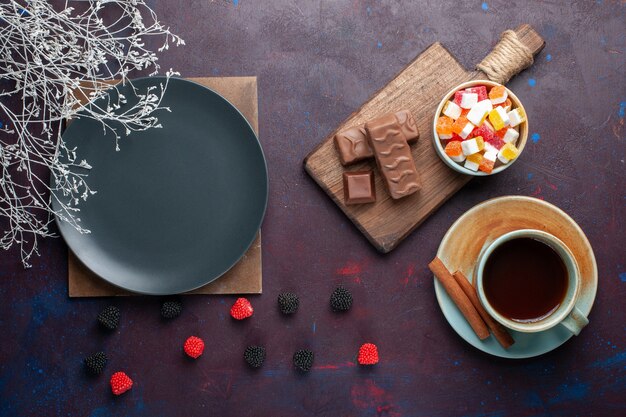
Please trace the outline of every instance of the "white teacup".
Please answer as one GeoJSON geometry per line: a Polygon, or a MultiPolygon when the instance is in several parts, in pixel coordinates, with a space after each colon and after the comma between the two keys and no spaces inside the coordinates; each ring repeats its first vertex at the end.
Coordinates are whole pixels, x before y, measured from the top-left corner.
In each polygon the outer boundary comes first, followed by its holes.
{"type": "Polygon", "coordinates": [[[531,229],[523,229],[506,233],[486,245],[480,254],[476,272],[476,286],[479,300],[487,312],[496,320],[506,327],[520,332],[533,333],[547,330],[559,324],[563,325],[568,330],[576,336],[588,324],[588,320],[576,306],[581,284],[581,279],[578,266],[574,257],[570,250],[561,240],[550,234],[542,231],[531,229]],[[515,321],[501,315],[490,304],[483,285],[483,272],[488,259],[495,249],[503,243],[517,238],[531,238],[539,241],[551,247],[562,259],[566,268],[568,281],[565,296],[559,306],[549,315],[536,321],[528,322],[515,321]]]}

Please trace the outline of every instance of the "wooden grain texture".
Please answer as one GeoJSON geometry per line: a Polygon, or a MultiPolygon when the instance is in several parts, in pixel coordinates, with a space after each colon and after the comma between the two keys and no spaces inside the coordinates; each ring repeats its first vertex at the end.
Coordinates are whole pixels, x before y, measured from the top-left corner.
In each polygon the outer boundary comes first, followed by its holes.
{"type": "MultiPolygon", "coordinates": [[[[486,75],[479,71],[468,71],[439,43],[434,43],[422,53],[323,140],[304,160],[304,168],[376,248],[383,253],[391,251],[411,232],[444,202],[469,181],[471,177],[456,173],[446,166],[436,154],[432,144],[432,122],[435,111],[445,93],[460,83],[477,79],[486,79],[486,75]],[[399,200],[392,200],[384,188],[381,176],[376,174],[375,184],[378,198],[377,203],[360,206],[347,206],[343,200],[342,168],[332,139],[337,132],[362,124],[382,114],[409,109],[416,120],[420,133],[420,139],[412,147],[412,154],[422,180],[422,188],[420,192],[399,200]]],[[[536,55],[543,47],[545,41],[528,25],[521,25],[515,30],[521,41],[536,55]]],[[[365,161],[346,168],[352,170],[375,169],[375,161],[365,161]]]]}
{"type": "MultiPolygon", "coordinates": [[[[237,264],[218,279],[195,290],[188,292],[188,294],[260,294],[262,290],[262,265],[261,232],[259,231],[253,243],[237,264]]],[[[257,82],[256,77],[200,77],[187,79],[213,89],[236,106],[258,135],[258,111],[257,82]]],[[[68,250],[68,292],[70,297],[96,297],[130,295],[134,294],[104,281],[82,264],[72,252],[68,250]]],[[[76,94],[82,101],[86,100],[86,94],[76,94]]]]}

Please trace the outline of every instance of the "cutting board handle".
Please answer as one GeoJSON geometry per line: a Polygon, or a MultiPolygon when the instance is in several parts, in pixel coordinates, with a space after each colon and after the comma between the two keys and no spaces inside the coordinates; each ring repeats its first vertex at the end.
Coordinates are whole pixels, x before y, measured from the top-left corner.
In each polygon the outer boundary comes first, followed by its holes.
{"type": "Polygon", "coordinates": [[[504,84],[516,75],[533,63],[533,57],[541,51],[546,44],[542,37],[528,24],[523,24],[514,30],[508,30],[502,33],[501,37],[492,50],[477,66],[477,70],[482,73],[492,81],[504,84]]]}

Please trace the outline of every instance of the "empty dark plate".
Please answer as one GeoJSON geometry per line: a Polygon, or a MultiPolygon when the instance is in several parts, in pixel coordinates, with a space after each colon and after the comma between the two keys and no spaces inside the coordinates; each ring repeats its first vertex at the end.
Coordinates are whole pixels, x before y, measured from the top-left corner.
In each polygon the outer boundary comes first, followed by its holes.
{"type": "MultiPolygon", "coordinates": [[[[268,197],[268,181],[266,164],[261,146],[252,128],[238,110],[220,95],[201,85],[181,79],[171,78],[161,105],[170,108],[172,112],[158,111],[157,116],[163,127],[121,136],[119,153],[115,149],[115,139],[112,133],[104,134],[101,124],[87,118],[76,119],[62,135],[70,148],[77,147],[77,162],[85,159],[93,168],[88,171],[87,184],[98,192],[79,204],[81,225],[92,233],[82,235],[69,224],[57,218],[60,231],[70,248],[89,269],[110,283],[133,292],[149,294],[173,294],[195,289],[218,278],[236,264],[252,243],[263,219],[268,197]]],[[[141,91],[166,81],[161,76],[134,80],[133,85],[141,91]]],[[[128,99],[134,95],[127,84],[119,89],[128,99]]],[[[58,211],[60,204],[53,200],[53,208],[58,211]]]]}

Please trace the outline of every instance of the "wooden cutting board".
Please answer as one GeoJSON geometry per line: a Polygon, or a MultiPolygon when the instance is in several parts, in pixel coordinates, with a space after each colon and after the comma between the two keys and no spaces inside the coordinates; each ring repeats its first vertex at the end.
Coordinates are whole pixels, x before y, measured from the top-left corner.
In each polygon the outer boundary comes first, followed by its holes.
{"type": "MultiPolygon", "coordinates": [[[[462,82],[478,79],[489,79],[483,72],[466,70],[440,43],[434,43],[419,55],[394,78],[344,121],[304,159],[304,168],[376,248],[383,253],[391,251],[411,232],[442,204],[472,178],[456,173],[445,165],[436,154],[432,142],[432,125],[434,114],[444,94],[462,82]],[[333,141],[334,134],[347,128],[360,125],[377,116],[404,109],[410,110],[415,118],[420,132],[420,137],[416,144],[411,146],[414,159],[422,180],[422,188],[420,192],[399,200],[392,200],[385,189],[380,175],[376,174],[376,189],[377,201],[371,204],[347,206],[344,202],[342,176],[345,170],[375,169],[375,161],[365,161],[344,168],[340,163],[333,141]]],[[[519,39],[535,56],[543,47],[546,42],[528,25],[524,24],[515,29],[519,39]]]]}

